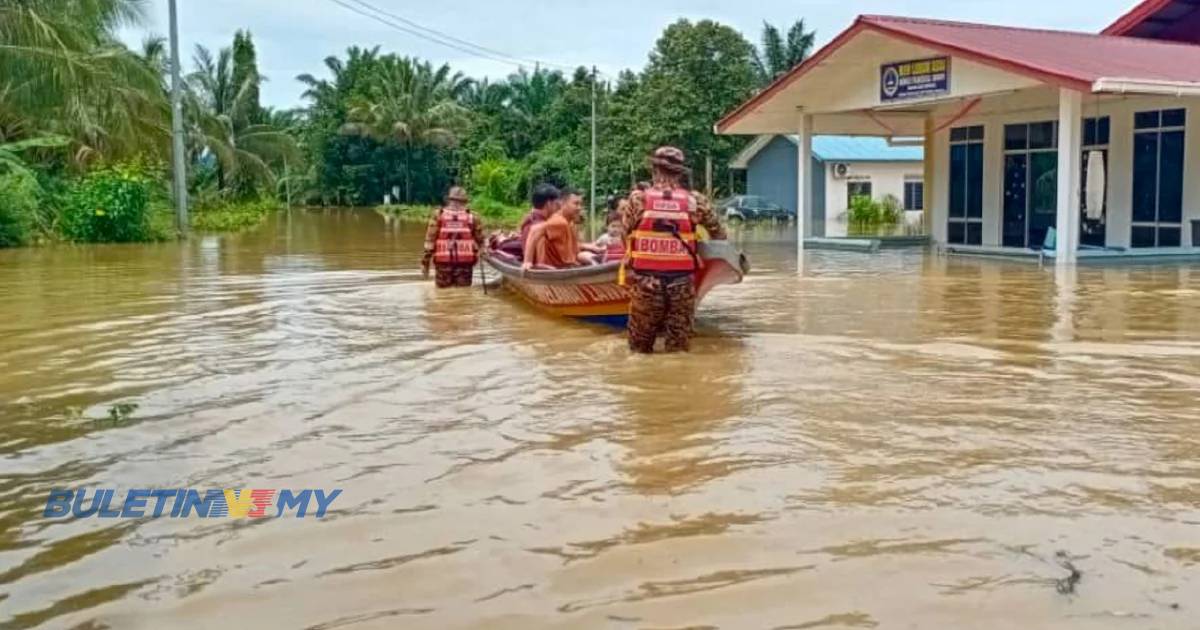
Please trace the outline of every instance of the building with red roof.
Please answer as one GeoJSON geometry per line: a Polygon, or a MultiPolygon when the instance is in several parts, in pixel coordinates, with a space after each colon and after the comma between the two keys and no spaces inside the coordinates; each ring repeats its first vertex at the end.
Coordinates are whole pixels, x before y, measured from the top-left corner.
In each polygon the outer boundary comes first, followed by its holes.
{"type": "Polygon", "coordinates": [[[792,134],[799,138],[800,230],[812,237],[811,203],[811,140],[814,135],[880,136],[925,144],[926,225],[934,242],[951,252],[1045,255],[1065,264],[1081,259],[1130,255],[1200,255],[1200,99],[1200,5],[1187,0],[1146,0],[1099,34],[864,14],[823,48],[716,123],[718,133],[743,135],[792,134]]]}

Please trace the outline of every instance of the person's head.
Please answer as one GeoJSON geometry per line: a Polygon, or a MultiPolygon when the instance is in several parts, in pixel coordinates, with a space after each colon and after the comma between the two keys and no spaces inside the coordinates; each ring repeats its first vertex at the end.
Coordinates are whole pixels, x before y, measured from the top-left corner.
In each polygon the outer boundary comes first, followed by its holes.
{"type": "Polygon", "coordinates": [[[567,189],[562,192],[560,213],[570,221],[574,221],[578,220],[582,213],[582,196],[577,190],[567,189]]]}
{"type": "Polygon", "coordinates": [[[650,158],[651,169],[656,183],[668,183],[676,185],[683,185],[690,171],[686,164],[686,160],[683,151],[673,146],[662,146],[655,150],[650,158]]]}
{"type": "Polygon", "coordinates": [[[610,221],[607,226],[607,233],[610,237],[619,239],[622,235],[622,224],[618,221],[610,221]]]}
{"type": "Polygon", "coordinates": [[[465,205],[469,199],[467,192],[462,186],[453,186],[446,195],[447,204],[457,206],[465,205]]]}
{"type": "Polygon", "coordinates": [[[532,194],[532,204],[535,209],[544,211],[548,213],[556,211],[556,205],[561,196],[559,189],[552,185],[543,183],[534,187],[532,194]]]}

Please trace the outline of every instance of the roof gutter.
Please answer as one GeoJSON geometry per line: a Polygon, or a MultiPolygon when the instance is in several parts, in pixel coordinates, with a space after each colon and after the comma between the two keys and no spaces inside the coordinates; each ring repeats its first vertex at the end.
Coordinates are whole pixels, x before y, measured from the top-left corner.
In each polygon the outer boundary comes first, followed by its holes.
{"type": "Polygon", "coordinates": [[[1109,77],[1102,77],[1092,83],[1092,93],[1123,94],[1159,95],[1178,97],[1200,97],[1200,83],[1194,82],[1165,81],[1140,79],[1109,77]]]}

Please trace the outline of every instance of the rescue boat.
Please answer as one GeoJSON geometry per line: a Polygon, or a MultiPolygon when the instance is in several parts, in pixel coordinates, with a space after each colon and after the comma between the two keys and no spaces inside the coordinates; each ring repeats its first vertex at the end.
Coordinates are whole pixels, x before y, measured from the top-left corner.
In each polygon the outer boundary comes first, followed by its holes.
{"type": "MultiPolygon", "coordinates": [[[[521,261],[507,252],[489,246],[482,255],[486,264],[500,274],[504,286],[540,310],[554,315],[623,328],[627,325],[630,300],[629,287],[618,283],[620,261],[615,261],[597,265],[559,269],[537,268],[523,271],[521,261]]],[[[696,275],[697,305],[716,286],[740,283],[749,269],[748,259],[728,241],[709,240],[698,243],[697,253],[704,266],[696,275]]],[[[633,272],[627,270],[631,282],[633,272]]]]}

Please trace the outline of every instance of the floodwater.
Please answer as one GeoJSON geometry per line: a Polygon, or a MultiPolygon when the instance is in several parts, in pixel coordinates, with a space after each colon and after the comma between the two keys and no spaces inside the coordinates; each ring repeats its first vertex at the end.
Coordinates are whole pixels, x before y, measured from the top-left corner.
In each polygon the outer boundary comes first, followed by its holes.
{"type": "Polygon", "coordinates": [[[801,274],[786,234],[768,229],[741,235],[756,270],[743,285],[717,289],[702,307],[695,351],[689,356],[630,357],[619,334],[546,318],[508,297],[471,290],[437,292],[416,273],[421,226],[387,228],[373,213],[296,212],[242,238],[199,237],[185,245],[68,247],[0,252],[0,626],[106,628],[1200,628],[1200,265],[1085,267],[1064,274],[1023,263],[954,259],[918,252],[808,252],[801,274]],[[49,490],[59,488],[341,488],[325,519],[48,519],[42,515],[49,490]],[[1068,561],[1082,577],[1070,592],[1068,561]]]}

